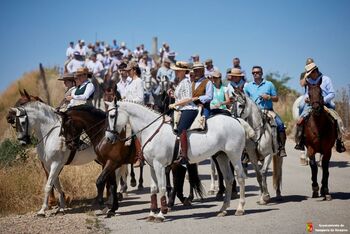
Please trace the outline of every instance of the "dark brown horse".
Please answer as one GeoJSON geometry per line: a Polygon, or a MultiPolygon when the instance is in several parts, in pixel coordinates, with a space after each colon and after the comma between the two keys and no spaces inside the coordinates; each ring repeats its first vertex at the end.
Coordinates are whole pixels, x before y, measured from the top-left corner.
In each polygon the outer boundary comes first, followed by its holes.
{"type": "Polygon", "coordinates": [[[333,147],[337,136],[336,123],[329,114],[325,111],[324,106],[322,91],[320,87],[322,80],[318,84],[314,85],[308,84],[309,104],[311,105],[312,109],[308,119],[305,122],[305,129],[304,133],[305,139],[305,144],[307,148],[307,155],[310,160],[310,164],[312,175],[312,188],[313,192],[312,197],[315,198],[319,196],[319,187],[317,181],[317,177],[318,167],[315,158],[315,154],[319,153],[323,155],[322,160],[322,167],[323,171],[322,180],[322,186],[320,191],[321,195],[326,200],[331,200],[328,187],[329,169],[329,163],[331,156],[333,147]]]}

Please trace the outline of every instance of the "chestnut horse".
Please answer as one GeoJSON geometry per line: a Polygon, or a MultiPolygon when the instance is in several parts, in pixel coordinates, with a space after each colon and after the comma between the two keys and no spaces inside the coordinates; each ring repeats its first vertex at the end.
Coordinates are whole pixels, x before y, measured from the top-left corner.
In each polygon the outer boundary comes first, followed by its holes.
{"type": "MultiPolygon", "coordinates": [[[[110,191],[112,199],[112,206],[107,213],[107,217],[113,216],[118,208],[117,189],[115,170],[125,164],[133,163],[135,159],[135,149],[134,140],[132,139],[130,146],[126,146],[123,142],[119,141],[113,144],[104,137],[107,125],[106,118],[106,113],[91,106],[82,105],[73,107],[64,112],[59,113],[62,118],[62,125],[61,132],[66,140],[67,147],[71,149],[77,149],[79,142],[79,137],[84,130],[90,139],[97,157],[97,159],[104,167],[96,182],[97,190],[98,190],[97,201],[101,207],[103,204],[103,192],[106,182],[108,181],[110,185],[110,191]]],[[[125,138],[125,131],[123,131],[120,136],[125,138]]]]}
{"type": "Polygon", "coordinates": [[[318,84],[314,85],[308,84],[308,88],[309,102],[312,108],[311,112],[308,118],[305,122],[304,134],[305,144],[307,148],[307,155],[310,160],[310,164],[312,175],[312,188],[313,192],[312,197],[315,198],[319,196],[319,187],[317,181],[317,177],[318,167],[315,158],[315,154],[319,153],[323,155],[322,160],[322,169],[323,173],[322,178],[322,186],[320,192],[322,197],[326,200],[331,200],[328,187],[329,169],[329,163],[331,156],[332,152],[332,148],[336,140],[337,135],[336,124],[335,120],[328,114],[324,108],[324,103],[322,93],[320,86],[322,79],[318,84]]]}

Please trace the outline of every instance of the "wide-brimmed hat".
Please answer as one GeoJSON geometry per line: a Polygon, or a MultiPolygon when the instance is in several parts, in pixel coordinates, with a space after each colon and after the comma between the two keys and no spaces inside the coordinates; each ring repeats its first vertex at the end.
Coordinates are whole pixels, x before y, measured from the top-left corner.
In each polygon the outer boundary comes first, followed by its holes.
{"type": "Polygon", "coordinates": [[[205,64],[209,63],[213,63],[213,60],[209,58],[205,60],[205,64]]]}
{"type": "Polygon", "coordinates": [[[123,62],[119,64],[121,65],[118,66],[118,70],[122,71],[126,69],[127,68],[127,64],[123,62]]]}
{"type": "Polygon", "coordinates": [[[194,63],[192,68],[193,70],[198,69],[204,69],[204,64],[200,62],[195,62],[197,63],[194,63]]]}
{"type": "Polygon", "coordinates": [[[183,61],[177,61],[176,63],[171,65],[171,69],[174,70],[180,70],[189,71],[191,68],[190,63],[183,61]]]}
{"type": "Polygon", "coordinates": [[[222,76],[222,75],[219,71],[215,70],[216,71],[212,72],[211,76],[214,78],[221,78],[222,76]]]}
{"type": "Polygon", "coordinates": [[[232,68],[230,72],[226,74],[229,76],[242,77],[244,77],[244,73],[242,73],[242,71],[238,68],[232,68]]]}
{"type": "Polygon", "coordinates": [[[128,71],[134,69],[132,68],[138,67],[138,64],[136,62],[132,61],[130,61],[127,65],[127,66],[124,70],[128,71]]]}
{"type": "Polygon", "coordinates": [[[318,68],[316,64],[313,62],[311,63],[310,63],[305,66],[305,74],[304,78],[307,78],[314,70],[318,68]]]}
{"type": "Polygon", "coordinates": [[[57,79],[61,81],[69,80],[74,81],[74,74],[72,73],[66,73],[64,74],[60,77],[57,79]]]}
{"type": "Polygon", "coordinates": [[[88,75],[88,78],[91,74],[91,72],[89,72],[88,68],[84,67],[82,68],[78,68],[76,72],[74,73],[74,77],[78,76],[79,75],[88,75]]]}

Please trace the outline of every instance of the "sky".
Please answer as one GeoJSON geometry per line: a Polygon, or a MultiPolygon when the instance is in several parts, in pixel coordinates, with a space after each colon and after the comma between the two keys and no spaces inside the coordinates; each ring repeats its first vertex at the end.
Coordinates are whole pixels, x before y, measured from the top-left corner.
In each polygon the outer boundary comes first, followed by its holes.
{"type": "Polygon", "coordinates": [[[1,3],[0,26],[0,92],[4,91],[7,87],[25,73],[38,68],[40,62],[46,67],[63,65],[65,58],[65,52],[69,42],[83,39],[87,42],[104,41],[110,45],[114,38],[119,42],[125,41],[128,47],[133,50],[142,42],[150,52],[152,37],[158,37],[158,47],[164,42],[168,43],[171,49],[177,53],[176,60],[188,60],[192,54],[199,54],[202,61],[211,57],[215,65],[223,72],[232,65],[232,58],[240,57],[242,68],[248,73],[248,80],[252,79],[250,72],[253,65],[262,65],[265,74],[269,72],[278,72],[291,77],[288,86],[300,92],[299,77],[304,68],[306,59],[312,57],[323,74],[331,77],[336,89],[349,88],[350,83],[347,70],[350,66],[350,1],[346,0],[329,1],[305,0],[286,1],[276,0],[229,0],[225,1],[215,0],[192,0],[163,1],[158,0],[146,1],[137,0],[119,1],[115,0],[105,1],[76,0],[72,1],[30,0],[6,0],[1,3]]]}

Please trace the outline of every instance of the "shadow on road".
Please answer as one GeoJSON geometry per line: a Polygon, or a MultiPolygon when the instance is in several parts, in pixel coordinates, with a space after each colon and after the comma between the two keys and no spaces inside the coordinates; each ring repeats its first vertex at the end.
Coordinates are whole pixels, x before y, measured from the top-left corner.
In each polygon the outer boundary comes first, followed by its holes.
{"type": "Polygon", "coordinates": [[[308,197],[307,196],[297,195],[286,195],[288,196],[283,196],[280,198],[272,197],[270,203],[268,204],[275,205],[276,205],[289,202],[300,202],[306,200],[307,200],[308,197]]]}
{"type": "Polygon", "coordinates": [[[343,168],[350,167],[350,163],[347,161],[330,161],[329,163],[329,167],[334,167],[343,168]]]}
{"type": "Polygon", "coordinates": [[[141,189],[136,189],[129,191],[128,192],[128,193],[132,193],[138,195],[146,194],[150,193],[150,187],[145,187],[141,189]]]}
{"type": "Polygon", "coordinates": [[[332,197],[333,201],[334,199],[343,200],[349,200],[350,198],[350,193],[338,192],[334,193],[330,193],[332,197]]]}

